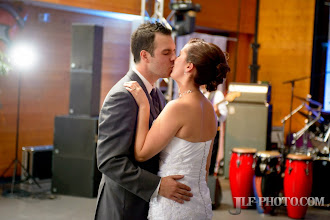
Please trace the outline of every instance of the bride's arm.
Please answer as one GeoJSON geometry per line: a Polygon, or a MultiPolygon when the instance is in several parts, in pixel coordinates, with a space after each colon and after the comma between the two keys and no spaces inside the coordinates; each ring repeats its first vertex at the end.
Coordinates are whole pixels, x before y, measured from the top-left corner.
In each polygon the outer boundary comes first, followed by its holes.
{"type": "Polygon", "coordinates": [[[134,151],[135,159],[141,162],[145,161],[151,158],[160,152],[169,142],[175,135],[182,126],[182,123],[179,116],[180,112],[180,106],[173,101],[167,104],[166,106],[158,117],[154,122],[150,130],[149,129],[149,120],[150,108],[148,99],[147,99],[143,90],[137,83],[130,84],[126,83],[125,86],[131,93],[135,99],[139,107],[138,117],[137,122],[137,127],[134,151]]]}
{"type": "Polygon", "coordinates": [[[149,122],[150,110],[150,106],[148,102],[147,105],[139,105],[139,108],[137,122],[136,134],[135,138],[134,155],[137,161],[141,161],[139,160],[138,160],[140,153],[142,149],[147,135],[149,131],[149,122]]]}
{"type": "Polygon", "coordinates": [[[160,152],[172,139],[180,129],[182,126],[182,122],[180,119],[180,105],[174,101],[170,101],[166,106],[158,117],[154,122],[144,141],[143,146],[139,145],[140,146],[135,146],[135,156],[136,160],[141,161],[145,161],[151,158],[160,152]]]}

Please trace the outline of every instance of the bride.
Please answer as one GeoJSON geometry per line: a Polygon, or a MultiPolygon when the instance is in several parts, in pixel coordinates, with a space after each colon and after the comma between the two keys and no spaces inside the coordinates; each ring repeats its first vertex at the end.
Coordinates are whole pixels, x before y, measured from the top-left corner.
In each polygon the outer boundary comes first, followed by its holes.
{"type": "Polygon", "coordinates": [[[212,219],[212,213],[211,199],[207,185],[207,179],[213,143],[212,143],[217,131],[217,119],[211,103],[204,96],[198,88],[202,85],[206,85],[207,91],[214,91],[223,80],[230,69],[227,63],[226,57],[219,47],[211,43],[208,43],[200,39],[191,39],[184,47],[175,61],[175,64],[171,76],[177,83],[179,87],[179,98],[168,103],[149,130],[149,123],[150,105],[145,93],[138,83],[134,81],[123,84],[126,88],[134,97],[139,107],[138,119],[135,143],[135,157],[137,161],[145,161],[149,159],[160,152],[160,169],[158,173],[160,177],[171,175],[184,175],[180,182],[190,186],[192,190],[193,197],[189,201],[182,204],[158,195],[157,197],[150,201],[148,219],[212,219]]]}

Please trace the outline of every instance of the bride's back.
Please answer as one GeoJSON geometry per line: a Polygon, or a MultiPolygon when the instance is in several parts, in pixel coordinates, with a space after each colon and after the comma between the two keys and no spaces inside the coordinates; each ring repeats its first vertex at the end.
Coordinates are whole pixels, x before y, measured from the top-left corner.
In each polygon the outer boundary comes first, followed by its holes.
{"type": "Polygon", "coordinates": [[[210,140],[214,138],[216,134],[217,128],[217,121],[215,113],[212,105],[209,100],[205,98],[203,94],[198,91],[192,93],[186,94],[177,100],[175,104],[180,105],[186,110],[180,112],[174,117],[181,118],[183,126],[177,133],[175,136],[188,141],[193,142],[202,142],[210,140]]]}

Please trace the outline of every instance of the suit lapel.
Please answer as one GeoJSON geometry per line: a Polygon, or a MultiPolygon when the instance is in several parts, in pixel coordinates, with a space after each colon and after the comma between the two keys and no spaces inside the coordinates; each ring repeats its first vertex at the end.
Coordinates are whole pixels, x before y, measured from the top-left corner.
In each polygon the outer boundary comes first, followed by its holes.
{"type": "Polygon", "coordinates": [[[147,97],[150,105],[150,109],[151,115],[153,117],[150,117],[149,122],[151,122],[152,123],[154,119],[156,119],[158,115],[157,115],[155,110],[154,107],[153,103],[147,90],[144,84],[138,75],[133,71],[129,71],[127,74],[129,78],[133,81],[137,81],[143,89],[146,94],[147,97]]]}

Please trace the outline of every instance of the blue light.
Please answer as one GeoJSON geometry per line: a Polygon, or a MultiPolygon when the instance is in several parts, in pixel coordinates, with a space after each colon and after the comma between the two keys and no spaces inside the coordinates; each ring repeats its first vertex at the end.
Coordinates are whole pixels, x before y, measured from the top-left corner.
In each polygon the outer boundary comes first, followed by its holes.
{"type": "MultiPolygon", "coordinates": [[[[324,94],[324,108],[323,106],[324,111],[330,112],[330,48],[328,45],[327,49],[326,67],[325,77],[324,94]]],[[[330,45],[330,39],[327,44],[330,45]]]]}
{"type": "Polygon", "coordinates": [[[45,23],[49,23],[50,21],[50,14],[48,13],[40,13],[38,16],[39,21],[45,23]]]}

